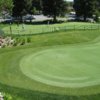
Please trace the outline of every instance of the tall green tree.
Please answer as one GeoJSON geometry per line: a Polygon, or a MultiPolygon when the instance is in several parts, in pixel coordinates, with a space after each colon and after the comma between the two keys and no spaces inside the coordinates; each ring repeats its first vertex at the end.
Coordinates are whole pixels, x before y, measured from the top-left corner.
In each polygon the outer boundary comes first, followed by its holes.
{"type": "Polygon", "coordinates": [[[56,17],[60,15],[65,13],[67,8],[66,1],[64,0],[42,0],[43,10],[43,14],[46,15],[52,16],[54,21],[57,21],[56,17]]]}
{"type": "Polygon", "coordinates": [[[96,5],[96,9],[94,19],[97,23],[98,22],[100,21],[99,17],[100,15],[100,0],[97,0],[96,5]]]}
{"type": "Polygon", "coordinates": [[[43,0],[32,0],[32,7],[36,9],[36,10],[40,12],[41,10],[42,12],[42,2],[41,1],[43,0]]]}
{"type": "Polygon", "coordinates": [[[100,13],[100,0],[97,0],[97,5],[99,13],[100,13]]]}
{"type": "Polygon", "coordinates": [[[96,9],[97,11],[96,4],[97,0],[74,0],[74,8],[76,12],[76,14],[79,18],[80,16],[84,18],[84,20],[85,22],[88,17],[92,17],[93,15],[94,13],[95,15],[96,9]]]}
{"type": "Polygon", "coordinates": [[[30,11],[32,4],[32,0],[13,0],[14,3],[13,14],[14,17],[18,17],[22,19],[22,16],[30,12],[30,11]]]}
{"type": "Polygon", "coordinates": [[[13,1],[11,0],[0,0],[0,12],[5,11],[10,14],[12,13],[13,3],[13,1]]]}

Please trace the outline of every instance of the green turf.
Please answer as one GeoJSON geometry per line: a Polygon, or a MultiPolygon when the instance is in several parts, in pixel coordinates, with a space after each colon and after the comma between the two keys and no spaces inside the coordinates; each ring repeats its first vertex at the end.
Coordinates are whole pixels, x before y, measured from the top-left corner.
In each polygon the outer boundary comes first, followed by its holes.
{"type": "MultiPolygon", "coordinates": [[[[10,93],[16,96],[21,99],[15,99],[18,100],[70,100],[99,100],[100,98],[100,85],[99,76],[100,76],[99,72],[100,72],[99,62],[100,56],[99,58],[100,42],[100,31],[96,30],[92,31],[76,31],[64,32],[60,32],[49,34],[38,35],[32,36],[32,44],[20,47],[0,49],[0,90],[9,92],[10,93]],[[35,79],[33,75],[35,74],[38,75],[42,75],[38,77],[42,80],[39,80],[35,79]],[[38,73],[38,69],[45,73],[41,74],[42,73],[38,73]],[[29,58],[30,66],[27,66],[28,62],[27,58],[28,60],[29,58]],[[53,82],[57,82],[55,81],[59,82],[55,85],[56,84],[51,84],[53,82]],[[52,82],[47,84],[47,78],[49,82],[52,82]],[[62,83],[67,86],[61,86],[62,83]],[[48,66],[43,66],[43,62],[46,65],[48,66]],[[48,75],[46,74],[47,73],[48,73],[50,77],[48,79],[48,75]],[[44,80],[44,75],[46,76],[45,81],[44,80]],[[48,59],[50,63],[51,61],[51,66],[49,62],[48,64],[48,59]],[[67,84],[71,83],[70,86],[67,84]],[[39,55],[37,55],[41,53],[43,54],[39,55]],[[72,67],[69,68],[68,65],[72,67]],[[33,70],[34,67],[36,71],[33,70]],[[46,94],[48,93],[53,93],[51,94],[46,94]],[[58,95],[53,95],[53,94],[57,94],[58,95]],[[36,58],[34,57],[36,54],[36,58]],[[70,55],[69,57],[66,55],[70,55]],[[78,71],[76,70],[80,70],[80,72],[78,71]],[[29,72],[32,71],[32,73],[29,72]],[[36,64],[37,66],[34,65],[36,64]],[[53,69],[55,70],[50,70],[53,69]],[[81,78],[80,80],[78,79],[81,78]],[[38,91],[40,92],[35,92],[38,91]]],[[[24,37],[19,37],[22,38],[24,37]]]]}
{"type": "Polygon", "coordinates": [[[78,46],[67,47],[65,46],[63,47],[59,47],[47,49],[40,52],[34,53],[29,54],[22,59],[20,65],[23,73],[27,76],[34,80],[44,83],[54,86],[65,87],[72,87],[72,88],[90,86],[99,85],[100,83],[100,78],[99,80],[100,74],[100,66],[99,68],[100,63],[100,61],[99,63],[100,57],[97,55],[100,55],[100,44],[96,45],[98,44],[90,46],[92,45],[80,46],[82,47],[78,46]]]}

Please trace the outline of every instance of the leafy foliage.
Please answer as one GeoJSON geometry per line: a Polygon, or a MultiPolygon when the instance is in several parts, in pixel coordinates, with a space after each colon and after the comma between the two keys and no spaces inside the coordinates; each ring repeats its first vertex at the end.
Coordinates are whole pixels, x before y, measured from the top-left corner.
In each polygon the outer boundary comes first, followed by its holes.
{"type": "Polygon", "coordinates": [[[54,20],[55,21],[56,21],[56,17],[60,15],[65,13],[67,8],[66,1],[62,0],[42,0],[43,6],[43,14],[45,15],[52,16],[54,20]]]}
{"type": "Polygon", "coordinates": [[[0,11],[2,12],[3,11],[7,11],[5,12],[11,13],[12,11],[13,5],[13,1],[11,0],[0,0],[0,11]]]}
{"type": "Polygon", "coordinates": [[[94,16],[93,15],[93,13],[94,15],[97,9],[96,6],[97,0],[74,0],[74,8],[78,17],[83,17],[85,22],[86,20],[86,18],[94,16]]]}
{"type": "Polygon", "coordinates": [[[21,17],[29,12],[32,5],[32,0],[13,0],[14,3],[13,14],[14,17],[21,17]]]}

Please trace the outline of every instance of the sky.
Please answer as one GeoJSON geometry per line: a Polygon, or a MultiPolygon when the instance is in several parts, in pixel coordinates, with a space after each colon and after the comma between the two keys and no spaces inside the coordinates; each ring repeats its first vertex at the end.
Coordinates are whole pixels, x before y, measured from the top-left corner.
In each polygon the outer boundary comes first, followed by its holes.
{"type": "Polygon", "coordinates": [[[74,1],[72,0],[65,0],[68,1],[74,1]]]}

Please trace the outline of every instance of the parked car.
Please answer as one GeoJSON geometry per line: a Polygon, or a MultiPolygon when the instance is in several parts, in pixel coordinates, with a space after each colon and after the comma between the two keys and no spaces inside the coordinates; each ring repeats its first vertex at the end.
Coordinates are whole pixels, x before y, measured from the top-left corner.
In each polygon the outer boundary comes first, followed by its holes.
{"type": "Polygon", "coordinates": [[[14,18],[11,16],[7,16],[4,20],[4,22],[9,23],[10,23],[14,22],[14,18]]]}
{"type": "Polygon", "coordinates": [[[23,16],[23,20],[34,20],[35,19],[33,15],[25,15],[27,16],[23,16]]]}

